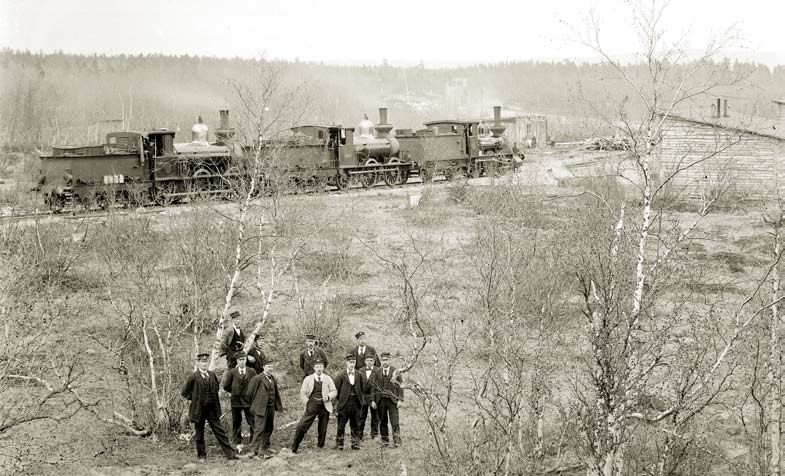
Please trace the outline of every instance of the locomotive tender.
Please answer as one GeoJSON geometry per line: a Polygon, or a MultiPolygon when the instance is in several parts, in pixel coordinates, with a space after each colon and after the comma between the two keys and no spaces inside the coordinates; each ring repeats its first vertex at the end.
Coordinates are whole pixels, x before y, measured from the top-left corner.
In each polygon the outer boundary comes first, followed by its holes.
{"type": "Polygon", "coordinates": [[[146,132],[114,132],[107,134],[105,145],[54,148],[51,154],[41,156],[41,176],[38,187],[51,209],[58,211],[68,206],[105,207],[113,203],[145,205],[152,202],[165,205],[184,199],[231,195],[237,180],[248,178],[248,163],[257,152],[267,166],[257,172],[263,188],[270,185],[273,177],[282,178],[289,188],[320,191],[331,185],[343,190],[357,184],[368,188],[381,181],[390,186],[405,184],[413,173],[427,182],[440,173],[449,179],[456,175],[479,176],[517,167],[522,160],[507,145],[501,135],[505,128],[498,121],[500,108],[495,107],[495,123],[487,134],[479,121],[442,120],[425,123],[426,128],[415,133],[405,129],[393,135],[393,126],[387,123],[387,109],[380,108],[380,123],[375,126],[366,117],[356,129],[337,125],[305,125],[292,128],[288,136],[252,146],[240,146],[233,142],[235,130],[229,126],[228,110],[220,110],[221,127],[215,131],[216,142],[208,143],[208,128],[201,120],[192,127],[192,143],[174,143],[175,132],[164,129],[146,132]]]}

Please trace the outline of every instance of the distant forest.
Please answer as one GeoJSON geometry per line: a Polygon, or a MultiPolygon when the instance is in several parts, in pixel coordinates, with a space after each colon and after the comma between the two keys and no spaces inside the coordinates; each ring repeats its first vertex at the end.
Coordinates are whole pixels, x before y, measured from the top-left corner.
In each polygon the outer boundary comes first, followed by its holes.
{"type": "MultiPolygon", "coordinates": [[[[190,140],[189,129],[200,114],[212,129],[217,128],[219,108],[238,108],[239,100],[231,84],[243,84],[253,89],[259,69],[275,68],[284,87],[302,87],[302,94],[308,97],[308,107],[300,123],[337,123],[354,126],[366,114],[375,122],[378,107],[388,106],[390,122],[400,128],[419,128],[423,121],[440,118],[463,118],[489,116],[493,105],[501,104],[506,109],[549,116],[549,135],[555,140],[573,140],[594,132],[597,111],[615,111],[626,96],[630,115],[643,110],[613,68],[602,64],[563,62],[511,62],[434,70],[424,66],[396,67],[385,64],[364,66],[341,66],[312,63],[183,56],[147,55],[88,56],[58,53],[48,54],[7,50],[0,51],[0,145],[7,148],[44,150],[53,144],[66,145],[101,142],[107,130],[143,130],[165,127],[180,131],[179,141],[190,140]]],[[[695,81],[731,74],[744,76],[744,81],[719,91],[730,100],[731,113],[770,116],[773,112],[770,100],[785,96],[785,65],[770,69],[764,65],[723,61],[703,70],[695,81]]],[[[646,82],[646,73],[642,65],[629,65],[625,73],[646,82]]],[[[699,96],[689,108],[707,109],[713,98],[699,96]]],[[[691,64],[680,64],[670,69],[689,68],[691,64]]]]}

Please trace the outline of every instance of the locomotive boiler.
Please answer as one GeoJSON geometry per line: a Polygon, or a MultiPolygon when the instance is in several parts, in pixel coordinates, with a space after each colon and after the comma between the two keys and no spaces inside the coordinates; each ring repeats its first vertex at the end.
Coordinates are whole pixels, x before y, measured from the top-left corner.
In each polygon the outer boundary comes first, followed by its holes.
{"type": "Polygon", "coordinates": [[[500,120],[501,106],[494,106],[494,123],[490,128],[482,127],[481,120],[435,120],[424,123],[426,128],[417,132],[405,131],[397,135],[400,146],[402,159],[413,162],[412,170],[420,176],[423,181],[430,181],[437,175],[443,175],[449,180],[456,176],[467,176],[478,177],[488,175],[494,175],[503,171],[515,169],[522,163],[522,157],[510,147],[503,135],[505,127],[500,120]]]}
{"type": "Polygon", "coordinates": [[[375,125],[366,117],[356,128],[337,125],[302,125],[290,129],[288,135],[252,145],[240,145],[234,142],[235,131],[229,124],[229,110],[220,111],[220,128],[215,131],[215,142],[208,142],[209,129],[200,118],[192,128],[192,142],[175,143],[175,132],[164,129],[142,132],[121,131],[107,134],[105,144],[74,147],[54,147],[51,154],[41,156],[41,173],[38,187],[51,209],[57,210],[76,205],[105,207],[113,203],[144,205],[150,203],[165,205],[183,200],[233,196],[237,193],[237,185],[257,174],[258,192],[263,193],[283,184],[286,190],[323,191],[329,186],[344,189],[357,185],[368,188],[381,181],[391,186],[405,184],[413,172],[427,182],[439,173],[449,179],[457,175],[482,176],[517,167],[522,159],[509,148],[502,135],[505,127],[499,123],[500,108],[496,107],[494,126],[484,129],[479,121],[442,120],[425,122],[426,128],[415,133],[405,130],[396,132],[388,121],[386,108],[379,108],[379,123],[375,125]]]}
{"type": "Polygon", "coordinates": [[[193,195],[220,191],[224,173],[228,167],[235,151],[227,142],[235,132],[228,127],[228,110],[221,112],[222,127],[216,133],[217,142],[207,143],[208,129],[201,119],[192,127],[192,141],[188,143],[174,143],[175,132],[164,129],[144,132],[125,131],[107,133],[105,144],[73,147],[53,147],[51,154],[41,156],[40,176],[37,188],[50,208],[58,210],[70,205],[78,205],[89,208],[95,205],[103,208],[114,202],[125,204],[172,203],[193,195]]]}

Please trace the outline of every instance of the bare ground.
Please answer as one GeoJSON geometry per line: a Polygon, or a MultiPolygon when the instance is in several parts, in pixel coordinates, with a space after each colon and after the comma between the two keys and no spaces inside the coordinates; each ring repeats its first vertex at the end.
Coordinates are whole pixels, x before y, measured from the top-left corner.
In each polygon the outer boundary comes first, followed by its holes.
{"type": "MultiPolygon", "coordinates": [[[[453,289],[450,299],[465,300],[466,281],[472,279],[471,263],[466,258],[477,214],[472,210],[449,200],[452,185],[444,182],[430,185],[415,185],[394,189],[383,187],[315,196],[307,195],[294,199],[299,208],[348,228],[354,236],[349,252],[355,261],[354,275],[347,280],[330,282],[330,292],[357,304],[349,307],[343,329],[348,343],[357,328],[365,330],[372,346],[404,355],[408,351],[407,338],[401,326],[389,324],[397,296],[389,274],[369,252],[369,246],[389,253],[408,245],[407,234],[428,235],[433,243],[433,252],[441,254],[450,266],[444,277],[453,289]],[[410,208],[412,197],[420,196],[420,207],[410,208]]],[[[391,475],[423,468],[421,460],[427,447],[428,433],[419,417],[416,399],[411,394],[401,408],[401,428],[405,446],[400,449],[382,449],[377,442],[367,442],[359,452],[315,449],[315,426],[309,433],[298,455],[283,454],[267,461],[245,460],[233,462],[224,461],[208,430],[208,463],[197,465],[192,442],[125,436],[83,414],[69,424],[42,423],[28,427],[19,437],[29,440],[36,461],[25,470],[33,474],[147,475],[180,474],[256,474],[265,470],[277,475],[315,474],[336,475],[370,474],[391,475]]],[[[706,265],[726,283],[732,277],[742,288],[755,277],[767,252],[767,234],[760,224],[760,213],[742,210],[710,215],[699,229],[701,238],[692,244],[702,255],[706,265]]],[[[514,177],[471,179],[470,186],[480,189],[495,183],[513,182],[536,189],[555,200],[542,202],[558,213],[561,197],[580,193],[573,179],[603,174],[608,167],[618,168],[618,163],[601,153],[550,152],[532,154],[514,177]]],[[[112,398],[108,389],[117,377],[106,374],[101,364],[102,352],[90,343],[89,332],[100,332],[100,324],[88,320],[70,325],[60,337],[69,344],[83,348],[88,360],[86,387],[95,395],[112,398]]],[[[302,410],[294,397],[300,379],[290,374],[281,376],[287,409],[276,417],[277,426],[299,419],[302,410]]],[[[282,292],[274,301],[270,326],[287,326],[295,304],[282,292]]],[[[187,205],[153,213],[162,224],[188,213],[192,206],[187,205]]],[[[273,449],[287,448],[294,430],[291,426],[273,433],[273,449]]],[[[241,296],[237,305],[248,310],[261,304],[256,296],[241,296]]],[[[301,282],[305,293],[319,294],[319,281],[301,282]]],[[[276,357],[287,361],[288,369],[295,365],[296,348],[276,357]]],[[[335,422],[332,418],[328,433],[328,449],[334,437],[335,422]]],[[[678,216],[687,224],[695,215],[685,211],[678,216]]],[[[462,375],[468,379],[472,370],[469,364],[462,375]]],[[[223,211],[230,205],[212,205],[223,211]]]]}

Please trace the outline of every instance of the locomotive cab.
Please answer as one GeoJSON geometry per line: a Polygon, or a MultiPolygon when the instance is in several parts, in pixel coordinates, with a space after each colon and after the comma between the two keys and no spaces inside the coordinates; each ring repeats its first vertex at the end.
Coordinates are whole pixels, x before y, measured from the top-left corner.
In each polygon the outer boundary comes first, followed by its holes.
{"type": "Polygon", "coordinates": [[[149,132],[145,138],[146,151],[149,151],[151,157],[169,156],[174,154],[174,139],[175,133],[172,131],[161,130],[157,131],[149,132]]]}

